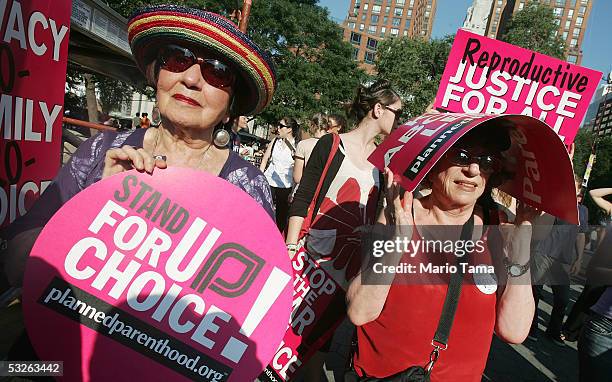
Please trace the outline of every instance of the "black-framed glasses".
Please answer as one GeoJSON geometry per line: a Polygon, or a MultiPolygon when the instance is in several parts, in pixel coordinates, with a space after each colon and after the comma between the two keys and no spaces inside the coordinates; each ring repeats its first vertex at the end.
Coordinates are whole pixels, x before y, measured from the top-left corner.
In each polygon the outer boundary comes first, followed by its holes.
{"type": "Polygon", "coordinates": [[[158,57],[159,66],[163,69],[175,73],[180,73],[185,71],[195,64],[199,64],[201,73],[205,81],[214,87],[223,89],[231,86],[235,83],[236,77],[230,66],[214,58],[202,58],[198,57],[189,49],[176,45],[169,45],[160,50],[158,57]]]}
{"type": "Polygon", "coordinates": [[[459,148],[451,148],[446,154],[447,160],[453,164],[463,167],[467,167],[471,164],[474,163],[478,164],[481,172],[488,173],[500,172],[502,168],[502,163],[500,159],[492,155],[484,155],[476,156],[470,155],[469,151],[459,148]]]}

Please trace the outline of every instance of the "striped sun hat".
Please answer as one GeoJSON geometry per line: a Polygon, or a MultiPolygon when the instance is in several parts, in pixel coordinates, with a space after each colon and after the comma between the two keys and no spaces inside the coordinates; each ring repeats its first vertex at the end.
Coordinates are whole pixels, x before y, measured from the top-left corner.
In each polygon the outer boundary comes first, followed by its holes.
{"type": "Polygon", "coordinates": [[[276,86],[276,76],[274,64],[271,58],[229,20],[215,13],[174,5],[160,5],[142,8],[135,13],[128,22],[128,36],[131,48],[137,64],[142,72],[151,80],[149,65],[157,56],[160,48],[169,43],[184,43],[201,47],[221,56],[239,73],[239,80],[235,87],[235,98],[232,111],[237,115],[253,115],[259,113],[271,102],[276,86]]]}

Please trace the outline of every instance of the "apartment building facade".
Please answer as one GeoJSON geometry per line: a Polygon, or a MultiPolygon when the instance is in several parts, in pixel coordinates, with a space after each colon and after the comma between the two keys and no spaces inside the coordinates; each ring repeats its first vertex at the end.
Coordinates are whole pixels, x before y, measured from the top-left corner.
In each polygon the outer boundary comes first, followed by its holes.
{"type": "Polygon", "coordinates": [[[418,37],[429,39],[431,35],[436,7],[436,0],[351,0],[347,16],[343,23],[344,31],[344,39],[353,45],[353,58],[361,63],[362,67],[371,73],[373,72],[377,49],[380,41],[387,37],[399,37],[403,36],[418,37]]]}
{"type": "MultiPolygon", "coordinates": [[[[566,43],[566,59],[568,62],[580,65],[583,56],[581,47],[585,34],[587,26],[587,22],[591,12],[593,0],[539,0],[539,2],[552,7],[556,18],[557,25],[559,26],[558,33],[566,43]]],[[[504,32],[512,15],[525,7],[529,0],[493,0],[492,2],[485,35],[492,38],[500,38],[504,32]]],[[[488,4],[488,2],[479,2],[481,3],[488,4]]]]}

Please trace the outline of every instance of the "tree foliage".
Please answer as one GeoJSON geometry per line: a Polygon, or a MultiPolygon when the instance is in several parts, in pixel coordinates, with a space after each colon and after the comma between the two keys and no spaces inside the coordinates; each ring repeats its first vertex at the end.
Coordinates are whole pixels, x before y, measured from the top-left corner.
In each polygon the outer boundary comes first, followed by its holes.
{"type": "MultiPolygon", "coordinates": [[[[278,87],[272,103],[257,119],[272,123],[285,116],[291,116],[305,119],[318,112],[339,112],[343,103],[351,99],[355,89],[365,75],[352,59],[352,47],[342,40],[342,28],[329,19],[327,10],[317,5],[318,0],[259,0],[253,2],[247,33],[261,47],[272,55],[277,66],[277,79],[278,87]]],[[[179,0],[172,3],[216,12],[231,18],[235,11],[241,8],[242,0],[179,0]]],[[[135,10],[144,5],[167,3],[167,0],[106,0],[107,4],[125,17],[129,17],[135,10]]]]}
{"type": "MultiPolygon", "coordinates": [[[[575,173],[580,176],[583,176],[593,147],[596,147],[596,159],[592,168],[588,184],[588,189],[594,189],[612,186],[612,137],[609,136],[605,138],[599,137],[590,130],[585,129],[581,129],[575,139],[576,148],[573,161],[575,173]]],[[[589,219],[592,224],[598,224],[604,217],[603,212],[595,205],[590,197],[585,196],[585,204],[589,209],[589,219]]]]}
{"type": "Polygon", "coordinates": [[[335,23],[329,19],[327,10],[316,5],[316,1],[301,0],[270,0],[266,1],[255,1],[249,23],[249,33],[255,42],[272,54],[277,65],[278,88],[274,100],[268,109],[260,117],[269,122],[288,116],[307,118],[318,112],[340,112],[344,103],[351,100],[356,88],[366,74],[357,68],[357,64],[352,58],[352,47],[342,39],[342,29],[335,23]]]}
{"type": "Polygon", "coordinates": [[[536,2],[530,2],[521,10],[515,13],[510,20],[501,40],[524,48],[561,59],[565,59],[565,42],[558,34],[558,22],[554,14],[552,7],[536,2]]]}
{"type": "MultiPolygon", "coordinates": [[[[112,111],[118,111],[125,102],[129,102],[132,98],[132,95],[135,90],[133,86],[118,80],[97,74],[93,74],[92,79],[95,84],[96,97],[100,104],[102,113],[107,115],[112,111]]],[[[70,95],[66,94],[65,99],[69,102],[65,108],[71,107],[73,112],[77,112],[81,107],[85,107],[86,102],[77,98],[76,94],[85,84],[84,72],[73,66],[68,66],[67,70],[66,83],[67,90],[70,95]]]]}
{"type": "Polygon", "coordinates": [[[434,99],[442,76],[454,37],[448,36],[444,38],[428,40],[408,37],[386,39],[378,46],[376,66],[379,77],[389,80],[399,92],[404,102],[404,118],[410,118],[422,114],[434,99]]]}

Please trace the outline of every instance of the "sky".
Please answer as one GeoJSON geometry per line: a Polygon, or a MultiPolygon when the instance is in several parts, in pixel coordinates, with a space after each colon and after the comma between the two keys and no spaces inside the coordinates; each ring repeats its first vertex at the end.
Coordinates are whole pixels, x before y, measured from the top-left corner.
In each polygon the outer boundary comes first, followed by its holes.
{"type": "MultiPolygon", "coordinates": [[[[589,18],[585,37],[582,44],[583,58],[581,65],[602,72],[605,79],[612,70],[612,26],[610,22],[612,15],[612,0],[593,0],[592,12],[589,18]]],[[[468,8],[474,1],[470,0],[438,0],[434,22],[432,36],[436,38],[455,33],[458,28],[462,25],[468,8]]],[[[347,15],[350,0],[319,0],[320,5],[329,9],[332,19],[337,22],[342,22],[347,15]]]]}

